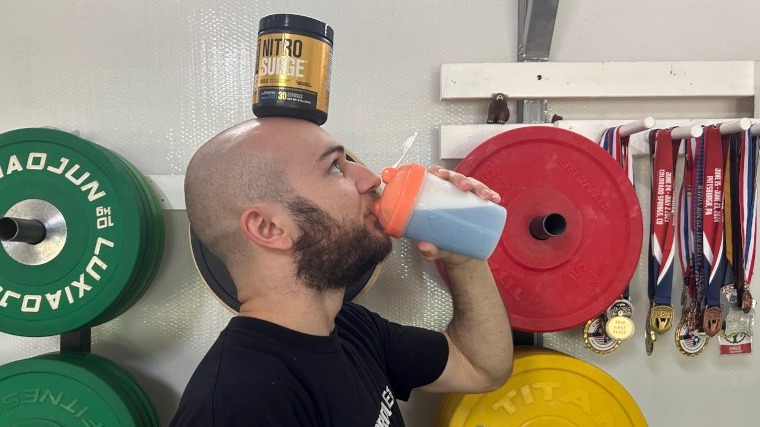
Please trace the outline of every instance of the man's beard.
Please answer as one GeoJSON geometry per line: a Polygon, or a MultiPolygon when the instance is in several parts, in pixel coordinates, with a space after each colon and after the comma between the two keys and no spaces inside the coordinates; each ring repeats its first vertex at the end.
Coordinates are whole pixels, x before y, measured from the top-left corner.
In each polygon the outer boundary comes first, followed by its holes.
{"type": "Polygon", "coordinates": [[[300,229],[301,233],[295,243],[296,277],[300,279],[309,287],[320,292],[344,290],[362,278],[366,272],[391,253],[392,243],[387,236],[380,237],[374,234],[367,228],[366,223],[357,224],[341,223],[326,212],[305,198],[297,195],[288,202],[288,207],[300,229]]]}

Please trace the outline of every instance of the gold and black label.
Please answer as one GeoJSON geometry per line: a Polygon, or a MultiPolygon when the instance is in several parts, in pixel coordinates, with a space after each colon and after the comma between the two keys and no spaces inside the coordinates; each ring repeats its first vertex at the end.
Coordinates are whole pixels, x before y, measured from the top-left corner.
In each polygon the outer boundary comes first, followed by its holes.
{"type": "Polygon", "coordinates": [[[308,107],[327,112],[329,99],[330,76],[332,61],[332,46],[325,41],[297,34],[287,33],[272,33],[259,36],[254,81],[253,104],[266,103],[291,104],[295,107],[308,107]]]}

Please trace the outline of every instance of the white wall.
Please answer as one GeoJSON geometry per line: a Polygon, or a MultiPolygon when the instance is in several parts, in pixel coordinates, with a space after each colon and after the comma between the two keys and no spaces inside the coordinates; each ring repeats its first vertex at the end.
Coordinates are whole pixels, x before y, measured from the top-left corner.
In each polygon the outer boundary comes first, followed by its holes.
{"type": "MultiPolygon", "coordinates": [[[[438,162],[437,133],[440,124],[478,123],[484,120],[487,102],[439,102],[438,72],[441,62],[510,62],[516,59],[517,2],[473,0],[457,2],[388,0],[381,2],[351,1],[226,1],[26,1],[0,0],[0,131],[33,126],[54,126],[67,130],[80,130],[83,136],[121,153],[145,174],[182,174],[194,150],[216,132],[252,116],[250,105],[253,57],[259,18],[270,13],[300,13],[326,21],[335,29],[331,106],[326,127],[375,171],[397,159],[399,142],[414,131],[421,133],[408,160],[426,163],[438,162]]],[[[551,61],[690,60],[759,60],[760,54],[757,20],[760,4],[750,0],[719,2],[703,0],[652,1],[564,0],[560,2],[551,61]]],[[[181,212],[167,212],[167,247],[160,273],[143,299],[126,314],[93,330],[93,351],[118,362],[138,376],[158,406],[163,421],[168,422],[191,372],[231,315],[208,293],[194,268],[188,244],[186,215],[181,212]]],[[[634,395],[651,426],[702,425],[727,417],[737,424],[752,425],[753,384],[760,380],[760,356],[718,357],[714,343],[700,358],[686,359],[671,345],[658,345],[653,356],[647,358],[639,335],[609,356],[597,356],[584,348],[579,330],[546,335],[546,344],[593,363],[617,378],[634,395]]],[[[451,314],[450,299],[434,268],[423,263],[406,242],[396,242],[394,255],[383,265],[382,275],[362,303],[393,320],[442,330],[451,314]]],[[[552,102],[550,106],[566,118],[717,117],[754,116],[752,99],[586,101],[552,102]]],[[[57,338],[23,338],[0,334],[0,364],[57,349],[57,338]]],[[[440,396],[419,393],[404,407],[408,426],[432,426],[440,396]]],[[[641,308],[646,296],[645,261],[643,257],[633,285],[633,301],[641,308]]],[[[635,321],[643,330],[644,309],[638,308],[635,321]]]]}

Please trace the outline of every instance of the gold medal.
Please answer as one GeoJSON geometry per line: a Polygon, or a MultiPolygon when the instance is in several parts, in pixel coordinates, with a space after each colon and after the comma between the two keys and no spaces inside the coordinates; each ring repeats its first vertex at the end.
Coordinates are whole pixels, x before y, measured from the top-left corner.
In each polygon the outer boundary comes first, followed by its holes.
{"type": "Polygon", "coordinates": [[[706,346],[708,341],[708,337],[689,330],[688,320],[685,316],[677,326],[675,334],[675,342],[676,346],[682,354],[692,357],[692,356],[696,356],[702,352],[706,346]]]}
{"type": "Polygon", "coordinates": [[[651,330],[649,322],[645,322],[645,348],[648,356],[652,354],[654,347],[654,343],[656,340],[656,334],[651,330]]]}
{"type": "Polygon", "coordinates": [[[606,323],[605,330],[608,336],[613,339],[621,341],[630,338],[634,332],[634,322],[629,318],[620,314],[621,315],[614,316],[608,319],[606,323]]]}
{"type": "Polygon", "coordinates": [[[589,349],[598,354],[607,354],[615,350],[620,345],[620,341],[610,338],[605,332],[604,327],[603,316],[599,316],[586,322],[584,329],[584,342],[589,349]]]}
{"type": "Polygon", "coordinates": [[[674,315],[674,311],[672,306],[664,305],[655,305],[650,308],[650,317],[649,319],[651,330],[659,334],[663,334],[669,330],[672,327],[674,315]]]}
{"type": "Polygon", "coordinates": [[[631,302],[627,299],[618,299],[611,304],[606,311],[606,316],[608,320],[615,316],[624,316],[629,318],[633,318],[633,306],[631,302]]]}

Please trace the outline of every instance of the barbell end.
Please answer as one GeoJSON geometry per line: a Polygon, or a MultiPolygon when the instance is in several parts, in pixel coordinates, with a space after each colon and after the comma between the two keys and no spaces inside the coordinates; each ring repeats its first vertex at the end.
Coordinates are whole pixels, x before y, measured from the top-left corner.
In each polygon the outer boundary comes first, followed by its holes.
{"type": "Polygon", "coordinates": [[[9,217],[2,217],[0,220],[0,241],[15,242],[20,242],[34,245],[43,241],[46,235],[46,229],[43,223],[39,221],[31,219],[25,219],[9,217]]]}
{"type": "Polygon", "coordinates": [[[535,217],[531,222],[529,226],[530,235],[539,240],[545,240],[549,238],[558,236],[564,232],[567,226],[566,219],[561,214],[555,213],[551,213],[544,216],[535,217]]]}

